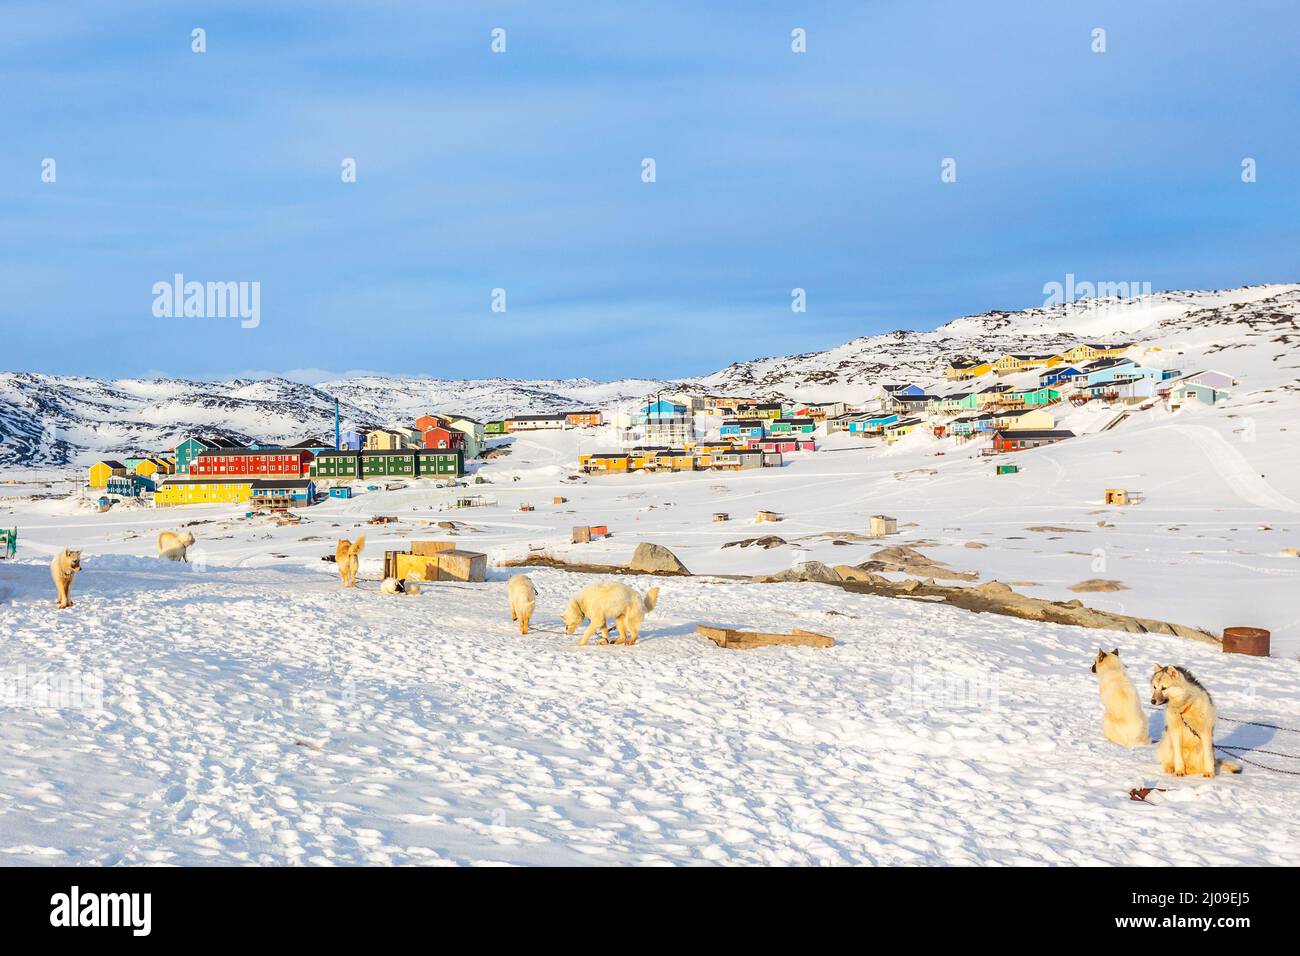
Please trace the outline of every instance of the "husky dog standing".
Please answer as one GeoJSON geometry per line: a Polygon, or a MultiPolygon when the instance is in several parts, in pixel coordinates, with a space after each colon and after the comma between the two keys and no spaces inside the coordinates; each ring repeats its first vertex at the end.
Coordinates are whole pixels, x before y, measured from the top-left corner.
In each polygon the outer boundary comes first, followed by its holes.
{"type": "Polygon", "coordinates": [[[80,558],[81,550],[73,551],[66,548],[53,557],[50,565],[52,577],[57,589],[57,608],[70,608],[74,606],[70,596],[73,581],[76,575],[81,569],[80,558]]]}
{"type": "Polygon", "coordinates": [[[1163,667],[1157,664],[1152,677],[1152,705],[1166,705],[1166,717],[1164,734],[1158,746],[1157,757],[1164,772],[1177,776],[1192,774],[1213,777],[1217,769],[1230,773],[1241,773],[1241,767],[1229,760],[1215,761],[1213,737],[1217,711],[1210,694],[1187,669],[1174,665],[1163,667]]]}
{"type": "Polygon", "coordinates": [[[651,588],[643,599],[635,590],[621,583],[591,584],[567,604],[563,614],[567,634],[572,635],[584,618],[590,621],[578,645],[584,646],[598,628],[602,633],[600,644],[608,643],[608,619],[613,617],[620,637],[613,643],[631,645],[635,644],[639,636],[639,628],[644,616],[656,606],[659,588],[651,588]]]}
{"type": "Polygon", "coordinates": [[[359,567],[359,556],[364,547],[365,537],[363,532],[353,543],[344,538],[337,543],[335,557],[343,588],[355,587],[357,574],[359,567]]]}
{"type": "Polygon", "coordinates": [[[531,616],[535,608],[537,592],[530,578],[523,574],[517,574],[510,577],[507,584],[507,591],[512,621],[518,621],[521,635],[528,635],[531,616]]]}
{"type": "Polygon", "coordinates": [[[187,549],[195,543],[195,536],[190,532],[185,532],[181,534],[166,530],[159,534],[157,545],[159,559],[188,562],[187,549]]]}
{"type": "Polygon", "coordinates": [[[1117,647],[1109,653],[1100,648],[1091,669],[1098,677],[1100,696],[1104,707],[1103,724],[1103,734],[1109,741],[1126,746],[1144,746],[1150,743],[1148,721],[1141,705],[1138,693],[1119,658],[1119,651],[1117,647]]]}

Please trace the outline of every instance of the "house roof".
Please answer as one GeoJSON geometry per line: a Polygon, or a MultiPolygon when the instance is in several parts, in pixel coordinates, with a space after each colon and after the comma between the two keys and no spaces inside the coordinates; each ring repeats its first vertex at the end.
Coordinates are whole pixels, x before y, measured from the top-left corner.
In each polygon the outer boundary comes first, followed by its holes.
{"type": "Polygon", "coordinates": [[[531,421],[560,420],[565,417],[565,413],[550,413],[546,414],[532,414],[511,416],[507,421],[531,421]]]}
{"type": "Polygon", "coordinates": [[[252,483],[253,489],[289,488],[306,489],[314,484],[310,479],[255,479],[252,483]]]}
{"type": "Polygon", "coordinates": [[[111,468],[125,468],[125,465],[121,462],[117,460],[101,460],[95,463],[105,465],[111,468]]]}
{"type": "Polygon", "coordinates": [[[288,448],[250,448],[238,446],[234,447],[227,447],[207,449],[201,452],[198,457],[225,455],[250,456],[257,456],[280,455],[293,453],[300,454],[306,453],[307,449],[298,447],[288,448]]]}
{"type": "Polygon", "coordinates": [[[1075,437],[1074,432],[1067,430],[999,430],[995,433],[995,437],[1001,436],[1005,438],[1030,439],[1066,439],[1075,437]]]}
{"type": "Polygon", "coordinates": [[[235,483],[251,485],[254,479],[250,477],[201,477],[169,476],[163,479],[163,485],[175,484],[179,485],[190,484],[200,485],[205,484],[220,484],[235,483]]]}

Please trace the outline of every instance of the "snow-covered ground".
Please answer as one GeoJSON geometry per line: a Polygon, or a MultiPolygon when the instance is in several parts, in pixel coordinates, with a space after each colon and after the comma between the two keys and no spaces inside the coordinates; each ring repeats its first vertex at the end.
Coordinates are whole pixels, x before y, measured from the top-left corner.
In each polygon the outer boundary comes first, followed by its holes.
{"type": "MultiPolygon", "coordinates": [[[[972,447],[916,436],[890,449],[842,436],[778,469],[739,473],[570,479],[579,452],[600,449],[601,436],[577,431],[515,438],[511,454],[482,467],[489,507],[440,511],[459,494],[424,483],[301,509],[304,524],[281,528],[228,507],[95,512],[74,497],[29,498],[32,486],[1,486],[0,527],[20,527],[19,561],[0,565],[0,673],[7,679],[0,732],[0,863],[487,862],[542,863],[1300,863],[1300,778],[1248,764],[1243,776],[1176,780],[1159,774],[1152,747],[1126,751],[1102,739],[1092,654],[1116,644],[1141,690],[1154,662],[1188,665],[1215,694],[1221,717],[1300,729],[1300,558],[1300,493],[1287,405],[1263,401],[1170,414],[1154,408],[1105,433],[1078,410],[1079,439],[1015,456],[1022,473],[998,478],[972,447]],[[376,588],[381,552],[412,538],[446,538],[440,520],[464,521],[458,540],[500,562],[538,548],[586,562],[624,561],[642,539],[670,546],[698,576],[627,583],[664,589],[636,647],[575,647],[558,622],[564,599],[594,577],[535,570],[540,597],[534,632],[521,638],[507,617],[503,568],[482,585],[433,584],[415,598],[383,597],[376,588]],[[1248,659],[1183,639],[1058,627],[805,583],[763,585],[711,576],[779,571],[805,558],[850,565],[869,560],[880,544],[849,538],[877,512],[898,516],[902,533],[882,544],[909,544],[952,567],[1026,592],[1210,628],[1252,623],[1274,630],[1274,658],[1248,659]],[[693,632],[700,622],[771,630],[801,627],[835,636],[834,649],[720,650],[693,632]],[[343,592],[323,555],[375,513],[399,516],[398,525],[368,527],[362,587],[343,592]],[[85,549],[73,610],[55,611],[48,557],[63,545],[85,549]],[[153,559],[156,531],[195,520],[192,568],[153,559]],[[1144,491],[1145,504],[1104,509],[1102,489],[1118,485],[1144,491]],[[606,523],[615,534],[601,543],[569,545],[570,527],[606,523]],[[42,674],[68,682],[60,708],[41,708],[42,674]],[[1068,586],[1092,577],[1122,581],[1124,591],[1075,594],[1068,586]],[[788,542],[772,549],[723,545],[765,533],[788,542]],[[1142,804],[1127,795],[1139,786],[1165,787],[1142,804]],[[753,524],[759,508],[784,514],[779,524],[753,524]]],[[[1300,734],[1223,721],[1218,738],[1227,745],[1300,755],[1300,734]]],[[[1297,762],[1256,753],[1249,759],[1292,770],[1297,762]]]]}

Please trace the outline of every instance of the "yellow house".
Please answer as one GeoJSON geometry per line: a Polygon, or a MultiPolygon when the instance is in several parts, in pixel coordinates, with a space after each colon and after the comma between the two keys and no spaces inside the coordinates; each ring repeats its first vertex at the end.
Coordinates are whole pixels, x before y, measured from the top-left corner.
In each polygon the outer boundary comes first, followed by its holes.
{"type": "Polygon", "coordinates": [[[1081,343],[1064,352],[1064,358],[1071,363],[1080,363],[1094,360],[1099,358],[1118,357],[1123,356],[1130,348],[1130,343],[1081,343]]]}
{"type": "Polygon", "coordinates": [[[158,473],[162,475],[168,475],[175,474],[176,470],[176,464],[174,458],[162,456],[154,456],[152,460],[156,462],[158,466],[158,473]]]}
{"type": "Polygon", "coordinates": [[[580,456],[579,463],[581,470],[590,472],[609,473],[626,473],[629,469],[629,457],[624,454],[585,454],[580,456]]]}
{"type": "Polygon", "coordinates": [[[994,430],[1052,430],[1055,426],[1054,414],[1043,409],[1030,408],[1010,410],[994,413],[994,430]]]}
{"type": "Polygon", "coordinates": [[[125,465],[119,461],[113,460],[102,460],[90,465],[88,476],[88,486],[94,488],[103,488],[107,486],[108,478],[112,476],[126,476],[128,472],[125,465]]]}
{"type": "Polygon", "coordinates": [[[945,378],[950,381],[957,381],[977,378],[992,371],[993,367],[991,363],[984,361],[959,359],[949,362],[945,371],[945,378]]]}
{"type": "Polygon", "coordinates": [[[883,432],[884,438],[887,443],[891,443],[914,431],[927,425],[925,421],[919,418],[908,418],[884,427],[883,432]]]}
{"type": "Polygon", "coordinates": [[[168,478],[159,485],[154,496],[155,507],[182,505],[244,502],[250,500],[252,479],[248,478],[168,478]]]}
{"type": "Polygon", "coordinates": [[[1017,353],[1002,355],[993,364],[993,369],[1001,374],[1037,368],[1050,368],[1060,364],[1065,360],[1065,356],[1058,354],[1041,354],[1017,353]]]}
{"type": "MultiPolygon", "coordinates": [[[[139,476],[153,478],[158,475],[162,469],[158,460],[151,458],[143,458],[135,466],[134,473],[139,476]]],[[[162,474],[168,474],[164,470],[162,474]]]]}

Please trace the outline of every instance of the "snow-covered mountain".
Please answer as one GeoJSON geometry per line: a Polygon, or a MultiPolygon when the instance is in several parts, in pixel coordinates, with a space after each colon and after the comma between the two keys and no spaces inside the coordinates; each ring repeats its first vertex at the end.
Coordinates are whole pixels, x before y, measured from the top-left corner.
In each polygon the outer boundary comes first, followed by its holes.
{"type": "Polygon", "coordinates": [[[912,379],[938,384],[946,361],[957,355],[991,356],[1010,351],[1043,351],[1065,348],[1081,340],[1127,340],[1141,345],[1148,360],[1160,365],[1217,365],[1240,379],[1242,391],[1300,390],[1300,285],[1271,285],[1207,292],[1163,292],[1136,299],[1090,299],[1016,312],[996,311],[958,319],[930,332],[900,331],[860,338],[822,352],[739,362],[699,380],[666,382],[632,379],[601,383],[587,379],[532,381],[493,379],[470,381],[362,376],[308,386],[282,379],[201,382],[178,379],[112,380],[22,372],[0,373],[0,466],[63,466],[100,457],[167,448],[188,434],[217,432],[242,440],[292,441],[333,432],[334,398],[339,399],[345,428],[406,422],[430,409],[451,410],[486,418],[556,409],[626,405],[662,388],[800,399],[865,399],[881,381],[912,379]]]}

